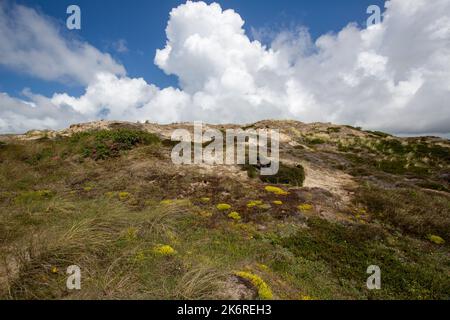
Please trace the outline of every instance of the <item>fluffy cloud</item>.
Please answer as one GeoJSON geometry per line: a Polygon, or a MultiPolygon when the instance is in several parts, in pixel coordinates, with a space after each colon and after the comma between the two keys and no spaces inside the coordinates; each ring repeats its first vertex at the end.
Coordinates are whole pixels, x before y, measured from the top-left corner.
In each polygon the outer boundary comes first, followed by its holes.
{"type": "Polygon", "coordinates": [[[0,65],[32,75],[45,80],[69,81],[87,85],[95,74],[99,72],[108,72],[119,75],[125,75],[125,68],[113,60],[109,54],[102,53],[94,47],[84,42],[74,40],[68,41],[62,36],[57,27],[49,18],[38,14],[35,10],[19,5],[10,5],[6,2],[0,2],[0,65]]]}
{"type": "Polygon", "coordinates": [[[138,78],[118,77],[109,73],[99,73],[87,88],[85,94],[78,98],[70,96],[66,94],[56,94],[49,100],[52,105],[70,108],[85,118],[90,120],[102,118],[108,119],[135,120],[153,119],[155,121],[163,122],[180,120],[178,117],[178,111],[189,105],[189,96],[185,93],[181,91],[170,87],[162,90],[153,85],[149,84],[142,78],[138,78]]]}
{"type": "MultiPolygon", "coordinates": [[[[245,33],[243,20],[234,10],[224,10],[216,3],[208,5],[202,2],[188,2],[172,10],[166,31],[167,41],[164,48],[157,50],[154,61],[165,73],[177,75],[181,89],[170,88],[161,89],[140,79],[131,79],[116,71],[98,70],[90,78],[85,94],[79,97],[72,97],[65,94],[54,94],[51,98],[40,97],[40,101],[31,100],[27,102],[9,97],[7,110],[12,123],[6,126],[0,120],[0,131],[22,130],[23,126],[16,126],[11,114],[20,113],[23,121],[29,117],[35,127],[52,126],[50,119],[55,119],[55,126],[60,126],[72,119],[102,119],[149,120],[163,122],[200,120],[210,122],[234,122],[243,123],[269,118],[292,118],[307,122],[320,121],[349,124],[398,133],[438,133],[445,134],[450,132],[450,110],[446,104],[450,97],[450,0],[435,0],[432,7],[425,1],[391,0],[388,4],[382,24],[362,29],[351,23],[336,34],[326,34],[313,41],[305,28],[282,32],[275,36],[269,48],[256,41],[251,41],[245,33]],[[65,119],[51,114],[49,119],[37,116],[45,106],[57,109],[56,115],[67,114],[65,119]]],[[[41,46],[39,53],[48,50],[41,46]]],[[[0,112],[0,119],[4,119],[4,112],[0,112]]]]}
{"type": "Polygon", "coordinates": [[[5,93],[0,93],[0,132],[7,133],[22,133],[34,129],[49,129],[66,127],[75,122],[81,122],[87,120],[83,116],[76,112],[71,107],[65,106],[57,106],[50,102],[45,96],[34,95],[26,91],[23,93],[27,96],[28,100],[19,99],[12,97],[5,93]]]}

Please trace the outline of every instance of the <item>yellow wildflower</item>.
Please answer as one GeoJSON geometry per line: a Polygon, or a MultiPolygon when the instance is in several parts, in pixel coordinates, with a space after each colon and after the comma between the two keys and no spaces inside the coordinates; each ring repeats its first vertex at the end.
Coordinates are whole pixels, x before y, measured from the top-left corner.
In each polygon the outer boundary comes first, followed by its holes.
{"type": "Polygon", "coordinates": [[[232,212],[227,216],[230,218],[237,221],[241,220],[241,217],[238,212],[232,212]]]}
{"type": "Polygon", "coordinates": [[[312,209],[314,207],[310,204],[302,204],[297,207],[300,211],[308,211],[312,209]]]}
{"type": "Polygon", "coordinates": [[[177,253],[176,252],[170,245],[157,245],[153,248],[153,252],[160,255],[167,256],[173,255],[177,253]]]}
{"type": "Polygon", "coordinates": [[[273,194],[280,195],[286,195],[290,194],[286,191],[278,187],[272,186],[266,186],[265,189],[268,192],[275,193],[273,194]]]}
{"type": "Polygon", "coordinates": [[[273,200],[273,204],[278,205],[282,205],[283,203],[283,202],[279,200],[275,200],[274,202],[273,200]]]}
{"type": "Polygon", "coordinates": [[[265,271],[269,271],[270,269],[267,265],[258,263],[257,265],[261,270],[265,271]]]}
{"type": "Polygon", "coordinates": [[[264,203],[260,200],[252,200],[248,202],[247,205],[248,208],[252,208],[256,206],[262,205],[264,203]]]}
{"type": "Polygon", "coordinates": [[[442,237],[435,235],[429,235],[428,238],[430,241],[436,244],[440,245],[445,243],[445,241],[442,237]]]}
{"type": "Polygon", "coordinates": [[[239,277],[249,281],[258,291],[258,295],[260,299],[266,300],[274,298],[271,290],[269,286],[257,275],[251,273],[249,272],[241,271],[234,273],[239,277]]]}
{"type": "Polygon", "coordinates": [[[129,192],[119,192],[118,194],[119,200],[124,201],[128,199],[131,195],[129,192]]]}
{"type": "Polygon", "coordinates": [[[231,209],[231,206],[228,204],[220,203],[222,204],[219,204],[216,206],[218,210],[223,211],[231,209]]]}

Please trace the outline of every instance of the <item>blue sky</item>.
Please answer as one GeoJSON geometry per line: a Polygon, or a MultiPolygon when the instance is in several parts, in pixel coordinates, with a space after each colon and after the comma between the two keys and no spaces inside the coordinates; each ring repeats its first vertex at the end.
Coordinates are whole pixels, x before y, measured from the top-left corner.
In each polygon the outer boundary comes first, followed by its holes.
{"type": "MultiPolygon", "coordinates": [[[[161,0],[80,0],[76,1],[56,0],[20,0],[14,2],[37,9],[38,11],[55,19],[67,37],[77,37],[88,42],[103,52],[107,52],[126,67],[127,75],[131,77],[142,77],[147,81],[162,87],[177,86],[177,77],[167,75],[153,63],[156,48],[163,48],[166,40],[165,30],[171,9],[176,7],[185,1],[161,0]],[[79,5],[82,13],[82,30],[65,31],[66,8],[73,3],[79,5]],[[116,52],[113,44],[122,39],[126,40],[127,52],[116,52]]],[[[249,37],[253,38],[252,29],[271,30],[275,32],[299,26],[306,26],[314,39],[327,32],[337,32],[352,21],[364,26],[367,16],[366,9],[370,4],[384,5],[384,0],[343,0],[339,1],[319,0],[224,0],[220,1],[206,1],[207,3],[216,2],[220,3],[223,9],[232,9],[239,13],[246,23],[244,27],[249,37]]],[[[45,95],[50,95],[56,92],[66,92],[72,95],[81,95],[85,87],[75,84],[67,85],[52,81],[44,81],[0,67],[0,90],[17,96],[26,87],[45,95]]]]}

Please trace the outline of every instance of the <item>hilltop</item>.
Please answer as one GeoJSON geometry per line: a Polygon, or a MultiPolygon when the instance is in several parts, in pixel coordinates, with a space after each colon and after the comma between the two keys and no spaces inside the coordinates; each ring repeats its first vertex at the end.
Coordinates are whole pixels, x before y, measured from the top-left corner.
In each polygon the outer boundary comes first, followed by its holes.
{"type": "Polygon", "coordinates": [[[178,128],[193,129],[190,123],[165,125],[106,121],[78,124],[61,131],[31,131],[25,134],[0,136],[0,253],[0,295],[4,298],[102,299],[107,298],[200,299],[250,299],[254,298],[295,299],[450,299],[450,141],[436,137],[402,138],[352,127],[329,124],[266,120],[244,126],[234,125],[204,125],[221,131],[231,128],[256,129],[271,128],[280,130],[280,172],[274,177],[259,176],[257,166],[247,165],[240,166],[174,165],[169,157],[172,148],[171,133],[178,128]],[[79,264],[82,272],[82,291],[66,290],[66,267],[79,264]],[[379,265],[382,273],[382,290],[366,289],[366,268],[371,265],[379,265]]]}

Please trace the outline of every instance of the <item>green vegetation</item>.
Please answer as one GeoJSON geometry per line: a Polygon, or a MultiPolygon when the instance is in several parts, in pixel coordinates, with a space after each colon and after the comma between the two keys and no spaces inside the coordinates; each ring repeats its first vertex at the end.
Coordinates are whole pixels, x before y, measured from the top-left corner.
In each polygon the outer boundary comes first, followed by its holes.
{"type": "Polygon", "coordinates": [[[349,125],[345,125],[343,126],[353,130],[362,131],[362,128],[360,127],[354,127],[349,125]]]}
{"type": "Polygon", "coordinates": [[[257,168],[255,166],[247,164],[246,164],[242,166],[242,169],[247,172],[248,177],[253,179],[258,177],[259,176],[259,172],[257,168]]]}
{"type": "Polygon", "coordinates": [[[333,133],[338,133],[342,130],[341,129],[340,127],[329,127],[328,126],[327,131],[328,134],[333,133]]]}
{"type": "Polygon", "coordinates": [[[296,130],[292,141],[302,144],[301,148],[286,144],[280,150],[280,170],[276,176],[259,176],[259,166],[243,166],[253,180],[227,169],[201,170],[194,166],[174,166],[170,159],[171,145],[155,135],[129,127],[79,133],[71,137],[60,136],[27,141],[11,139],[0,145],[0,298],[9,299],[362,299],[449,299],[450,245],[450,198],[447,172],[449,163],[447,142],[434,139],[402,139],[361,131],[357,137],[341,127],[316,127],[309,131],[296,130]],[[66,290],[66,268],[74,263],[82,269],[82,291],[66,290]],[[369,291],[366,287],[368,265],[380,265],[382,272],[382,290],[369,291]],[[304,144],[308,135],[324,139],[320,147],[304,144]],[[302,166],[288,165],[296,161],[308,164],[306,173],[302,166]],[[308,173],[311,179],[307,187],[302,187],[308,173]]]}
{"type": "Polygon", "coordinates": [[[302,186],[305,178],[305,174],[304,169],[300,164],[294,167],[285,165],[282,163],[280,163],[279,170],[277,174],[270,176],[260,176],[260,178],[263,182],[277,184],[288,184],[294,186],[302,186]]]}
{"type": "MultiPolygon", "coordinates": [[[[358,291],[361,284],[362,276],[369,265],[379,265],[383,273],[383,291],[369,291],[365,289],[369,298],[438,299],[448,299],[450,295],[450,278],[445,275],[445,268],[439,264],[431,254],[419,255],[407,246],[414,246],[414,242],[399,239],[396,250],[388,244],[388,235],[379,228],[365,225],[345,226],[319,219],[312,219],[309,224],[310,229],[301,231],[294,235],[283,239],[277,239],[276,243],[288,249],[297,256],[312,261],[322,261],[329,266],[333,274],[338,278],[341,283],[358,291]],[[397,254],[400,249],[403,255],[397,254]]],[[[285,270],[286,266],[282,264],[276,267],[285,270]]]]}
{"type": "Polygon", "coordinates": [[[378,137],[386,138],[387,137],[392,136],[389,134],[384,132],[378,131],[365,131],[367,132],[378,137]]]}
{"type": "MultiPolygon", "coordinates": [[[[364,138],[354,137],[350,139],[337,141],[337,145],[340,150],[344,152],[350,149],[357,149],[362,151],[375,152],[384,155],[404,156],[411,154],[414,158],[419,159],[427,156],[435,161],[450,161],[450,148],[431,142],[425,142],[419,139],[412,138],[401,140],[385,134],[385,136],[372,138],[368,137],[364,138]]],[[[377,136],[382,136],[382,133],[378,133],[377,136]]],[[[375,134],[373,131],[371,134],[375,134]]]]}
{"type": "Polygon", "coordinates": [[[290,166],[280,163],[279,168],[277,174],[273,175],[266,176],[260,175],[259,169],[256,168],[256,166],[247,164],[242,166],[242,170],[247,171],[248,177],[253,179],[259,177],[262,182],[276,184],[288,184],[294,186],[302,186],[305,178],[305,174],[304,169],[300,164],[295,166],[290,166]]]}
{"type": "Polygon", "coordinates": [[[82,148],[82,153],[84,157],[90,157],[96,160],[104,159],[118,156],[120,151],[125,150],[129,150],[138,145],[148,145],[161,142],[159,138],[153,134],[147,132],[127,129],[116,129],[114,130],[103,130],[78,133],[70,138],[70,142],[82,148]]]}
{"type": "Polygon", "coordinates": [[[310,137],[312,138],[308,138],[307,137],[306,142],[312,145],[318,145],[326,143],[326,140],[325,140],[321,138],[315,137],[310,137]]]}
{"type": "Polygon", "coordinates": [[[450,199],[448,196],[426,191],[406,189],[381,189],[374,186],[367,186],[359,189],[356,199],[360,204],[364,205],[374,218],[389,224],[394,227],[399,228],[401,231],[415,235],[421,238],[426,238],[428,234],[436,234],[450,240],[450,218],[449,214],[450,204],[450,199]]]}
{"type": "MultiPolygon", "coordinates": [[[[421,141],[411,140],[407,140],[401,141],[396,138],[389,137],[387,138],[365,139],[359,138],[353,138],[348,141],[343,140],[336,143],[338,151],[345,153],[345,157],[353,163],[350,173],[358,176],[372,174],[374,170],[396,175],[407,175],[424,179],[429,176],[434,172],[438,172],[450,162],[450,148],[433,143],[426,143],[421,141]]],[[[431,187],[432,183],[436,187],[440,184],[435,181],[426,181],[431,187]]],[[[445,191],[447,187],[443,186],[436,189],[445,191]]]]}

